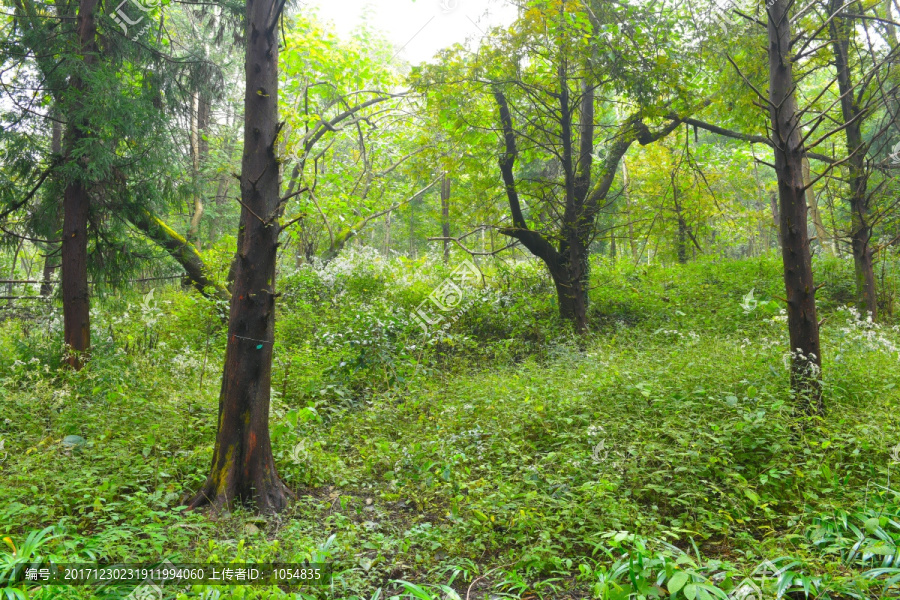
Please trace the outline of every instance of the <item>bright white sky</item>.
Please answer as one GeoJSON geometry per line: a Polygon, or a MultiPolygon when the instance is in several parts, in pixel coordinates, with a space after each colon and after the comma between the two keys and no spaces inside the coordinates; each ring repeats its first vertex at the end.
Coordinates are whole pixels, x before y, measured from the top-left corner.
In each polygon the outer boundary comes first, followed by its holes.
{"type": "Polygon", "coordinates": [[[471,37],[477,40],[483,36],[480,30],[487,31],[489,27],[512,23],[516,15],[516,8],[503,0],[307,0],[307,4],[318,5],[320,15],[324,20],[332,22],[338,34],[344,38],[364,18],[375,29],[381,30],[398,49],[405,46],[398,56],[414,64],[431,59],[438,50],[471,37]]]}

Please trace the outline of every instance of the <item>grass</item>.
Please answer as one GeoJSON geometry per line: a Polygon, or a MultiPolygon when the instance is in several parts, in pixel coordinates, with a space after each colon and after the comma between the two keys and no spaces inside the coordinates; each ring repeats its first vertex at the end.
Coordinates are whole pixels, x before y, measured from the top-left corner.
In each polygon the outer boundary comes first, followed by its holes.
{"type": "MultiPolygon", "coordinates": [[[[224,338],[216,305],[177,289],[107,298],[95,304],[93,356],[87,368],[78,374],[59,369],[60,320],[55,308],[30,319],[8,319],[0,328],[0,534],[9,538],[3,565],[37,555],[65,560],[212,562],[329,560],[336,571],[332,588],[303,588],[303,598],[468,597],[562,598],[745,597],[759,587],[764,597],[889,597],[898,593],[900,428],[900,332],[894,324],[861,322],[847,307],[848,265],[832,258],[817,265],[822,291],[825,417],[797,425],[787,384],[785,322],[779,310],[779,264],[775,258],[643,267],[595,264],[591,337],[576,340],[556,318],[551,284],[535,264],[484,266],[487,286],[442,339],[428,338],[406,316],[450,270],[431,259],[385,261],[366,252],[349,254],[322,269],[305,268],[284,276],[273,382],[272,439],[280,475],[299,497],[285,514],[263,520],[244,510],[218,516],[183,511],[181,501],[204,480],[212,451],[224,338]],[[85,447],[69,448],[60,441],[72,433],[86,438],[85,447]],[[44,538],[22,547],[28,534],[48,528],[44,538]]],[[[278,588],[196,586],[182,591],[169,586],[171,597],[290,597],[278,588]]],[[[96,588],[32,588],[33,598],[94,598],[96,588]]]]}

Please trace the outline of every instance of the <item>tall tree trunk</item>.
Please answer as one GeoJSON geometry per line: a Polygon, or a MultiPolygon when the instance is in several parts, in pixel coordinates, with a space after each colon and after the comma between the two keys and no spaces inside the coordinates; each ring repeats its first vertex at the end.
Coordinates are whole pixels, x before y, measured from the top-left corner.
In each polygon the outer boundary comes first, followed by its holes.
{"type": "Polygon", "coordinates": [[[780,218],[783,262],[791,356],[791,386],[796,396],[798,411],[808,414],[819,414],[823,411],[821,380],[821,354],[807,221],[807,210],[803,174],[803,161],[805,153],[800,134],[792,66],[789,9],[791,2],[776,2],[768,8],[769,102],[781,214],[780,218]]]}
{"type": "Polygon", "coordinates": [[[874,320],[877,310],[877,301],[873,263],[873,252],[870,243],[872,229],[869,219],[869,208],[867,194],[867,175],[865,167],[866,145],[862,136],[862,114],[856,100],[856,91],[851,79],[850,64],[850,36],[853,29],[853,20],[836,16],[844,7],[843,1],[830,0],[830,12],[833,16],[830,25],[836,73],[841,95],[841,109],[847,146],[850,194],[849,199],[851,218],[851,247],[854,261],[857,301],[857,306],[861,314],[869,313],[874,320]]]}
{"type": "Polygon", "coordinates": [[[9,298],[7,303],[10,307],[13,303],[12,295],[13,293],[13,288],[16,272],[18,257],[25,240],[21,239],[17,245],[14,253],[9,275],[7,287],[7,294],[9,298]]]}
{"type": "Polygon", "coordinates": [[[778,202],[778,196],[776,192],[772,191],[770,194],[770,207],[773,219],[773,222],[776,235],[776,239],[779,249],[783,246],[781,231],[781,223],[778,202]]]}
{"type": "Polygon", "coordinates": [[[274,338],[276,257],[280,227],[278,223],[280,176],[275,147],[279,129],[277,106],[278,94],[278,45],[276,29],[282,5],[273,0],[246,0],[245,112],[244,143],[241,179],[242,205],[236,275],[230,311],[228,335],[219,406],[218,431],[210,475],[205,485],[189,504],[193,508],[210,502],[216,510],[237,502],[254,505],[261,513],[277,512],[286,507],[289,492],[280,479],[275,468],[268,427],[274,338]]]}
{"type": "Polygon", "coordinates": [[[681,206],[678,200],[678,191],[675,171],[673,171],[670,176],[673,192],[673,200],[676,212],[678,229],[677,250],[678,262],[681,264],[687,264],[687,225],[682,212],[681,206]]]}
{"type": "Polygon", "coordinates": [[[203,198],[203,188],[200,173],[208,151],[208,141],[206,137],[209,122],[210,110],[210,104],[207,98],[200,91],[196,91],[192,97],[191,122],[191,145],[193,184],[195,188],[194,193],[194,211],[190,222],[189,237],[195,243],[197,248],[200,249],[199,228],[204,211],[203,198]]]}
{"type": "Polygon", "coordinates": [[[818,208],[818,202],[812,186],[809,161],[807,157],[804,157],[803,164],[803,170],[804,184],[806,188],[806,196],[810,219],[811,219],[814,225],[819,246],[825,254],[829,252],[827,241],[828,236],[818,208]]]}
{"type": "Polygon", "coordinates": [[[449,263],[450,251],[450,236],[450,222],[449,211],[450,203],[451,183],[449,177],[444,173],[441,186],[441,214],[442,236],[445,238],[443,242],[443,248],[444,264],[449,263]]]}
{"type": "MultiPolygon", "coordinates": [[[[52,258],[59,246],[53,245],[49,245],[46,249],[46,256],[44,262],[41,282],[40,295],[44,297],[49,297],[53,289],[52,281],[53,273],[60,265],[52,258]]],[[[51,153],[56,157],[62,156],[62,124],[56,119],[52,121],[51,140],[51,153]]],[[[53,226],[54,238],[59,228],[62,205],[57,203],[57,208],[53,216],[54,228],[53,226]]],[[[53,112],[54,117],[58,117],[56,111],[53,112]]]]}
{"type": "Polygon", "coordinates": [[[415,252],[416,251],[414,234],[415,232],[415,217],[412,201],[409,206],[409,228],[408,251],[409,259],[416,259],[415,252]]]}
{"type": "Polygon", "coordinates": [[[64,322],[64,340],[68,350],[67,362],[75,369],[81,369],[83,356],[90,348],[90,312],[87,267],[87,257],[89,198],[84,172],[87,165],[87,157],[76,156],[79,144],[87,134],[88,124],[82,114],[87,86],[83,74],[97,62],[96,25],[93,14],[98,0],[80,0],[76,24],[82,70],[76,70],[70,81],[70,86],[77,95],[71,109],[66,148],[68,161],[77,161],[82,169],[66,185],[63,205],[64,215],[62,249],[62,287],[64,322]]]}

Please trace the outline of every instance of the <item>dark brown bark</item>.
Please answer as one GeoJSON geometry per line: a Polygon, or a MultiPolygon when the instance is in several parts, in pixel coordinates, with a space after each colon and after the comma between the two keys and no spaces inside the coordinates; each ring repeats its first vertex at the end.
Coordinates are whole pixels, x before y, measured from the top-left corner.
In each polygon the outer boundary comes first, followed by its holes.
{"type": "Polygon", "coordinates": [[[42,272],[40,295],[45,298],[51,296],[53,289],[53,282],[52,284],[53,273],[58,267],[58,265],[54,264],[52,256],[47,256],[45,259],[42,272]]]}
{"type": "Polygon", "coordinates": [[[791,386],[796,396],[798,411],[808,414],[819,414],[823,411],[821,380],[821,354],[807,221],[807,211],[803,175],[803,162],[805,151],[801,140],[790,49],[790,24],[788,12],[792,2],[775,2],[768,10],[769,97],[772,138],[775,149],[775,164],[780,202],[780,224],[791,358],[791,386]]]}
{"type": "Polygon", "coordinates": [[[227,347],[220,396],[218,430],[211,471],[206,483],[188,505],[193,508],[209,503],[216,509],[226,508],[237,502],[252,505],[261,513],[274,513],[286,508],[289,493],[276,472],[268,428],[274,335],[276,257],[280,228],[278,222],[280,173],[275,146],[280,126],[277,119],[278,81],[277,77],[278,45],[276,29],[282,6],[274,0],[246,0],[245,119],[241,183],[242,206],[235,281],[230,311],[227,347]]]}
{"type": "MultiPolygon", "coordinates": [[[[62,287],[64,322],[64,339],[68,352],[67,361],[72,368],[80,369],[83,363],[82,359],[90,346],[90,311],[87,266],[88,221],[90,200],[86,183],[80,173],[70,180],[65,187],[63,207],[64,215],[62,249],[62,287]]],[[[81,70],[76,69],[71,78],[70,85],[77,95],[70,114],[78,116],[69,119],[70,126],[67,136],[66,152],[68,161],[77,161],[82,167],[86,167],[87,158],[74,156],[80,141],[87,135],[88,123],[80,114],[84,109],[83,97],[87,87],[81,70]]],[[[82,57],[82,69],[87,70],[97,62],[96,26],[94,15],[98,0],[81,0],[76,21],[76,31],[78,35],[79,53],[82,57]]]]}
{"type": "MultiPolygon", "coordinates": [[[[830,25],[835,68],[841,97],[841,109],[847,146],[850,194],[848,199],[851,213],[851,247],[854,261],[857,301],[857,306],[862,316],[869,312],[874,320],[877,310],[877,301],[873,263],[873,252],[870,243],[872,229],[869,219],[869,205],[866,191],[868,180],[865,163],[867,148],[862,135],[862,111],[858,105],[850,70],[850,36],[854,26],[852,19],[834,16],[830,25]]],[[[842,10],[844,3],[838,0],[830,0],[830,13],[834,15],[842,10]]]]}
{"type": "Polygon", "coordinates": [[[445,172],[442,179],[441,190],[441,219],[443,242],[443,250],[444,264],[449,263],[450,251],[450,222],[449,211],[450,203],[451,183],[449,178],[445,172]]]}

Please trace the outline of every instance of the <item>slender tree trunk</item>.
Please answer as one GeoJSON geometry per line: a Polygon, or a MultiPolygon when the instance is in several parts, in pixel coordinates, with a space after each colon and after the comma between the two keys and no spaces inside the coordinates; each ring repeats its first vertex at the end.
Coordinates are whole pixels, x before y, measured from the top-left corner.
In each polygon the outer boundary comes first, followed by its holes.
{"type": "Polygon", "coordinates": [[[678,191],[675,170],[671,174],[671,181],[673,192],[673,200],[676,212],[678,229],[677,250],[678,262],[681,264],[687,264],[687,227],[678,198],[678,191]]]}
{"type": "MultiPolygon", "coordinates": [[[[81,114],[84,109],[83,97],[87,88],[82,71],[76,70],[70,80],[70,86],[78,95],[71,108],[66,148],[68,161],[77,161],[81,167],[80,172],[68,182],[65,189],[63,206],[64,214],[62,252],[62,287],[64,322],[64,340],[68,350],[67,362],[75,369],[81,369],[83,356],[90,348],[90,314],[87,261],[89,198],[84,172],[87,161],[87,157],[75,156],[80,142],[86,135],[88,124],[81,114]]],[[[76,28],[83,70],[88,70],[97,62],[96,27],[94,16],[97,0],[81,0],[76,21],[76,28]]]]}
{"type": "Polygon", "coordinates": [[[443,246],[444,264],[449,263],[450,251],[450,236],[450,219],[449,215],[451,183],[449,178],[445,172],[442,180],[441,189],[441,211],[442,236],[444,237],[443,246]]]}
{"type": "Polygon", "coordinates": [[[808,414],[819,414],[823,411],[821,380],[821,354],[809,241],[803,171],[804,149],[799,128],[792,64],[790,60],[791,46],[790,22],[788,12],[792,2],[777,2],[768,8],[769,99],[773,141],[775,148],[775,163],[781,211],[780,220],[791,357],[791,386],[796,395],[799,411],[808,414]]]}
{"type": "Polygon", "coordinates": [[[776,240],[779,248],[783,246],[781,231],[781,222],[778,201],[778,196],[776,192],[770,192],[770,205],[776,236],[776,240]]]}
{"type": "Polygon", "coordinates": [[[205,137],[207,133],[210,113],[210,105],[208,100],[201,92],[197,91],[192,95],[191,126],[191,145],[194,192],[194,211],[190,222],[189,237],[200,250],[199,227],[204,212],[203,195],[203,188],[200,173],[202,167],[208,153],[208,141],[205,137]]]}
{"type": "Polygon", "coordinates": [[[52,280],[54,272],[58,266],[53,264],[52,256],[48,255],[45,259],[42,271],[42,277],[41,282],[40,295],[46,298],[51,295],[53,288],[52,280]]]}
{"type": "MultiPolygon", "coordinates": [[[[867,175],[865,166],[866,146],[862,136],[862,120],[861,110],[856,101],[856,90],[852,82],[850,68],[850,37],[853,27],[853,20],[834,16],[830,24],[836,73],[841,95],[841,108],[848,153],[851,223],[851,247],[854,260],[857,300],[857,306],[861,314],[869,313],[874,320],[877,312],[877,300],[873,262],[873,253],[870,244],[872,229],[869,219],[869,209],[867,193],[867,175]]],[[[830,0],[830,13],[836,15],[845,7],[840,0],[830,0]]]]}
{"type": "Polygon", "coordinates": [[[626,215],[628,222],[628,233],[629,247],[634,261],[637,261],[638,255],[637,241],[635,235],[631,206],[630,197],[629,175],[627,166],[627,162],[623,156],[622,162],[623,176],[623,194],[625,203],[626,215]]]}
{"type": "Polygon", "coordinates": [[[804,157],[803,164],[803,170],[804,184],[806,187],[806,195],[810,218],[814,225],[819,246],[825,254],[829,252],[827,241],[828,235],[821,218],[821,215],[818,209],[818,202],[814,190],[812,189],[810,167],[808,158],[804,157]]]}
{"type": "Polygon", "coordinates": [[[409,230],[408,249],[409,259],[416,259],[415,253],[416,249],[414,236],[415,232],[415,218],[413,206],[411,201],[409,208],[409,230]]]}
{"type": "Polygon", "coordinates": [[[210,475],[205,485],[188,505],[193,508],[209,503],[218,510],[237,502],[254,505],[261,513],[277,512],[286,507],[289,492],[276,473],[268,428],[274,336],[276,257],[280,227],[278,223],[280,176],[275,147],[279,129],[277,106],[278,96],[278,51],[277,30],[280,8],[276,0],[246,0],[245,112],[244,143],[241,179],[242,208],[236,274],[230,312],[227,344],[219,407],[218,431],[210,475]]]}
{"type": "Polygon", "coordinates": [[[7,295],[10,296],[7,303],[10,307],[13,303],[12,297],[13,291],[13,280],[16,279],[16,268],[18,260],[18,257],[25,240],[23,238],[16,246],[12,262],[8,279],[9,279],[7,286],[7,295]]]}
{"type": "MultiPolygon", "coordinates": [[[[49,297],[53,289],[52,281],[53,273],[59,266],[53,259],[53,255],[58,248],[56,245],[50,245],[45,248],[46,252],[46,256],[44,262],[41,282],[40,295],[44,297],[49,297]]],[[[62,156],[62,124],[57,120],[52,121],[51,140],[51,153],[56,157],[62,156]]],[[[57,203],[57,208],[53,217],[53,224],[54,238],[59,229],[62,205],[57,203]]],[[[56,111],[53,112],[54,117],[58,117],[56,111]]]]}

